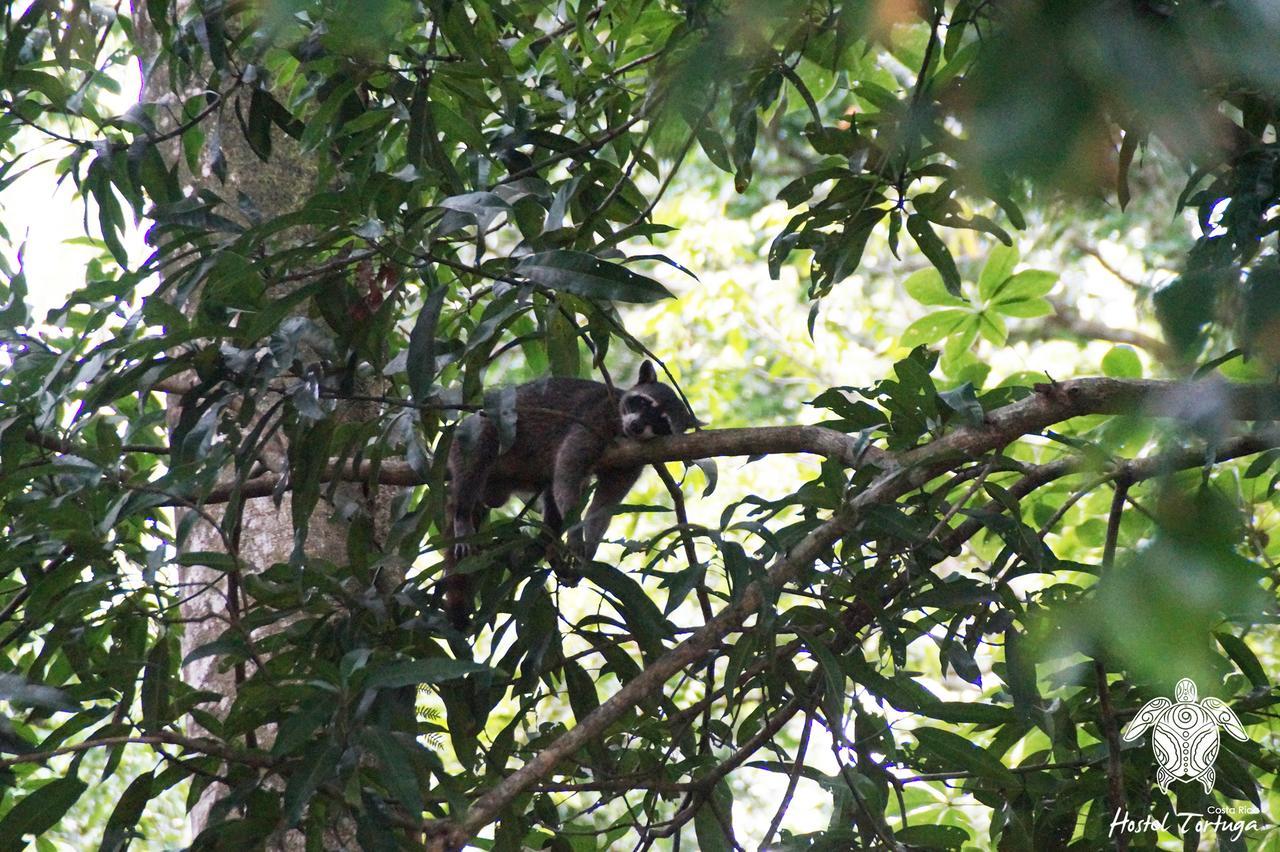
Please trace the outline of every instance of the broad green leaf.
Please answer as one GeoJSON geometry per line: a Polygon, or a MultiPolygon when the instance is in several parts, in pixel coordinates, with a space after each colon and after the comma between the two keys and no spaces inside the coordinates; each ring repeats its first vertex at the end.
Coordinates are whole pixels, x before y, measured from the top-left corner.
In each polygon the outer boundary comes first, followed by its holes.
{"type": "Polygon", "coordinates": [[[959,329],[964,322],[974,316],[970,311],[956,308],[951,308],[933,312],[909,325],[903,332],[900,342],[902,346],[913,348],[920,345],[927,345],[936,343],[959,329]]]}
{"type": "Polygon", "coordinates": [[[987,703],[960,701],[938,702],[939,703],[924,708],[923,713],[931,719],[957,724],[997,725],[1014,721],[1014,716],[1008,707],[987,703]]]}
{"type": "Polygon", "coordinates": [[[916,824],[899,830],[894,833],[894,839],[914,849],[939,850],[959,850],[971,839],[969,833],[959,826],[935,824],[916,824]]]}
{"type": "Polygon", "coordinates": [[[1052,290],[1058,279],[1058,274],[1052,271],[1031,269],[1019,272],[1004,281],[991,295],[998,302],[1044,297],[1052,290]]]}
{"type": "Polygon", "coordinates": [[[1115,378],[1141,378],[1143,374],[1143,367],[1137,354],[1132,347],[1125,345],[1119,345],[1111,348],[1103,358],[1101,362],[1102,371],[1107,376],[1115,378]]]}
{"type": "Polygon", "coordinates": [[[491,216],[511,209],[510,204],[500,196],[491,192],[474,192],[450,197],[437,202],[437,206],[447,209],[479,216],[491,216]]]}
{"type": "Polygon", "coordinates": [[[414,684],[436,684],[456,679],[474,673],[489,670],[486,666],[474,662],[438,657],[424,660],[406,661],[369,667],[369,674],[364,685],[366,689],[396,688],[414,684]]]}
{"type": "Polygon", "coordinates": [[[99,848],[99,852],[119,852],[127,847],[132,833],[137,827],[142,814],[153,794],[154,774],[149,772],[140,775],[133,780],[120,798],[107,821],[99,848]]]}
{"type": "Polygon", "coordinates": [[[612,595],[620,605],[620,613],[647,656],[654,658],[661,654],[664,648],[663,641],[673,635],[671,625],[641,586],[629,575],[606,563],[597,561],[583,569],[583,576],[612,595]]]}
{"type": "Polygon", "coordinates": [[[1019,261],[1019,251],[1014,247],[1001,245],[993,248],[980,274],[978,282],[979,297],[985,301],[990,299],[1001,289],[1001,285],[1013,274],[1013,270],[1019,261]]]}
{"type": "Polygon", "coordinates": [[[919,213],[908,216],[907,228],[921,250],[939,272],[948,291],[957,297],[961,297],[961,280],[954,260],[949,250],[936,233],[931,223],[919,213]]]}
{"type": "Polygon", "coordinates": [[[435,375],[436,330],[448,288],[438,285],[428,294],[410,335],[407,357],[406,372],[414,401],[425,402],[432,394],[435,375]]]}
{"type": "Polygon", "coordinates": [[[968,305],[966,300],[959,298],[948,291],[940,273],[935,268],[927,268],[913,273],[904,283],[904,290],[916,301],[926,305],[938,305],[960,307],[968,305]]]}
{"type": "Polygon", "coordinates": [[[316,692],[310,699],[280,722],[277,731],[277,735],[271,749],[272,755],[281,756],[291,754],[304,744],[312,740],[317,729],[334,715],[335,707],[328,701],[324,700],[322,693],[316,692]]]}
{"type": "Polygon", "coordinates": [[[56,825],[87,788],[86,783],[73,776],[56,779],[38,788],[16,803],[0,822],[0,843],[9,848],[20,849],[24,846],[20,839],[25,835],[34,835],[38,837],[56,825]]]}
{"type": "Polygon", "coordinates": [[[840,730],[844,729],[845,709],[848,698],[845,690],[846,674],[835,654],[822,641],[812,641],[805,645],[816,661],[823,676],[823,689],[822,704],[828,725],[840,730]]]}
{"type": "Polygon", "coordinates": [[[977,398],[974,387],[970,384],[964,383],[958,387],[945,391],[939,392],[938,397],[956,416],[961,423],[972,426],[977,426],[983,421],[984,415],[983,408],[977,398]]]}
{"type": "Polygon", "coordinates": [[[337,744],[324,738],[313,742],[302,758],[289,774],[283,800],[286,822],[290,826],[297,824],[301,818],[307,804],[320,785],[332,779],[336,769],[341,750],[337,744]]]}
{"type": "Polygon", "coordinates": [[[1032,318],[1054,314],[1054,308],[1048,300],[1041,298],[1013,299],[1006,300],[1002,298],[991,306],[992,310],[1003,315],[1018,318],[1032,318]]]}
{"type": "Polygon", "coordinates": [[[169,718],[169,699],[171,683],[171,650],[169,637],[162,634],[148,653],[143,678],[141,694],[143,729],[152,733],[159,731],[169,718]]]}
{"type": "Polygon", "coordinates": [[[517,265],[515,271],[537,284],[548,288],[602,301],[646,303],[674,297],[663,285],[615,263],[597,258],[584,252],[565,250],[554,250],[524,257],[517,265]]]}
{"type": "Polygon", "coordinates": [[[1214,636],[1227,654],[1249,680],[1252,685],[1257,688],[1266,688],[1271,685],[1269,679],[1264,668],[1247,643],[1233,634],[1222,632],[1215,632],[1214,636]]]}
{"type": "Polygon", "coordinates": [[[1003,346],[1007,339],[1007,328],[1002,318],[989,310],[979,313],[980,322],[979,332],[983,338],[997,346],[1003,346]]]}
{"type": "Polygon", "coordinates": [[[699,852],[727,852],[737,847],[732,828],[732,814],[733,796],[726,780],[721,779],[713,789],[711,794],[703,803],[694,816],[694,826],[699,852]]]}
{"type": "Polygon", "coordinates": [[[998,758],[971,740],[953,732],[936,728],[919,728],[911,732],[917,741],[919,748],[941,767],[971,772],[1006,789],[1013,790],[1019,789],[1023,786],[1017,775],[1009,770],[998,758]]]}
{"type": "Polygon", "coordinates": [[[979,334],[981,320],[977,314],[971,314],[958,326],[952,330],[948,336],[944,345],[942,363],[945,370],[951,375],[951,366],[960,364],[961,360],[970,356],[970,351],[979,334]]]}
{"type": "Polygon", "coordinates": [[[413,762],[406,754],[406,745],[398,740],[394,732],[378,727],[370,727],[363,732],[362,740],[367,749],[376,756],[382,770],[378,777],[397,801],[416,817],[423,812],[424,806],[418,777],[413,768],[413,762]]]}

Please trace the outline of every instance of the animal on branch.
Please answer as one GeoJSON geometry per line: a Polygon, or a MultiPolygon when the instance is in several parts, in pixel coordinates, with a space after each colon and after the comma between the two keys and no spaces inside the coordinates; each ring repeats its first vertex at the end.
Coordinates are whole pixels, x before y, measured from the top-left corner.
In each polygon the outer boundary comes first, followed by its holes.
{"type": "Polygon", "coordinates": [[[558,538],[584,495],[590,477],[595,476],[595,495],[580,524],[575,524],[568,533],[568,563],[553,543],[547,548],[548,558],[562,583],[575,585],[581,565],[589,563],[606,531],[614,507],[621,503],[642,472],[643,466],[596,470],[596,464],[618,436],[638,440],[683,433],[699,423],[673,389],[658,381],[653,363],[643,362],[635,385],[624,392],[592,380],[551,377],[520,385],[515,390],[515,428],[509,446],[502,450],[498,423],[483,413],[471,415],[460,423],[449,452],[448,467],[450,479],[447,519],[453,542],[447,553],[443,584],[445,613],[458,630],[466,627],[471,611],[471,586],[467,574],[455,573],[459,562],[472,552],[473,539],[489,510],[504,505],[513,494],[541,494],[542,517],[547,532],[558,538]]]}

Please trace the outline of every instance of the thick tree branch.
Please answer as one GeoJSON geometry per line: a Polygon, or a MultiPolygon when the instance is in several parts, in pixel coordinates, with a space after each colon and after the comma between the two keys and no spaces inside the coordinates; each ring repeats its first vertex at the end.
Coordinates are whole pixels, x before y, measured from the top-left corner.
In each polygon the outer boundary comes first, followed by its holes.
{"type": "MultiPolygon", "coordinates": [[[[746,456],[788,453],[807,453],[835,459],[853,468],[866,462],[879,466],[887,463],[884,451],[867,445],[859,446],[858,438],[828,428],[817,426],[780,426],[700,431],[692,434],[659,438],[647,442],[623,441],[611,448],[598,465],[604,469],[674,461],[684,461],[723,456],[746,456]]],[[[411,486],[423,484],[423,477],[405,462],[383,460],[378,468],[378,483],[384,485],[411,486]]],[[[246,499],[271,495],[279,483],[281,474],[270,472],[245,481],[240,490],[241,498],[246,499]]],[[[373,463],[366,461],[358,465],[330,465],[323,478],[327,481],[339,476],[348,480],[365,481],[372,475],[373,463]]],[[[211,491],[203,501],[206,505],[226,502],[233,490],[229,484],[211,491]]]]}

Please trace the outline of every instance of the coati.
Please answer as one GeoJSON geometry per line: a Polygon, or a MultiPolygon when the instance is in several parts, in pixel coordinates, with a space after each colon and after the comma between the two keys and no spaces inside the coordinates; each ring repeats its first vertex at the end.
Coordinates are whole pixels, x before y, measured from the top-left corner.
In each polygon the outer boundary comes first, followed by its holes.
{"type": "MultiPolygon", "coordinates": [[[[644,467],[594,471],[594,466],[616,436],[641,439],[682,433],[698,423],[673,389],[658,381],[653,364],[647,360],[641,366],[636,385],[622,393],[600,382],[580,379],[549,377],[518,386],[515,392],[515,434],[510,446],[500,454],[498,426],[482,414],[470,415],[461,422],[449,452],[448,469],[451,479],[446,511],[453,544],[447,554],[443,584],[445,612],[459,630],[466,626],[470,612],[470,586],[467,575],[452,573],[458,562],[471,552],[468,539],[475,534],[489,509],[503,505],[514,492],[542,492],[543,523],[557,537],[563,530],[565,517],[575,509],[583,494],[589,476],[596,474],[596,493],[581,525],[569,534],[570,557],[581,565],[590,561],[607,528],[611,513],[632,487],[644,467]]],[[[552,563],[564,583],[576,583],[575,569],[552,563]]]]}

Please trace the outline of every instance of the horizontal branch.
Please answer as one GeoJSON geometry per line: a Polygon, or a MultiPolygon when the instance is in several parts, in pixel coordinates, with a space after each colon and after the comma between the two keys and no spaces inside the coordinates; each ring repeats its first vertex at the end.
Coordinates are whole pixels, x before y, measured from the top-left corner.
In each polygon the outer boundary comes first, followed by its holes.
{"type": "MultiPolygon", "coordinates": [[[[830,458],[850,467],[865,463],[880,466],[887,465],[888,454],[877,448],[859,443],[858,438],[829,428],[817,426],[777,426],[765,427],[704,430],[686,435],[661,437],[646,441],[620,440],[608,450],[596,467],[607,469],[673,461],[691,461],[705,458],[798,453],[811,454],[830,458]]],[[[423,484],[426,480],[405,461],[383,460],[377,468],[377,484],[409,487],[423,484]]],[[[240,497],[247,499],[272,495],[279,484],[281,474],[269,472],[245,481],[240,488],[240,497]]],[[[323,478],[327,482],[336,477],[351,481],[363,482],[373,476],[373,462],[364,461],[359,464],[329,465],[323,478]]],[[[230,497],[233,487],[229,484],[214,488],[202,502],[206,504],[225,503],[230,497]]]]}
{"type": "MultiPolygon", "coordinates": [[[[1280,388],[1269,385],[1231,384],[1216,380],[1189,382],[1087,378],[1037,386],[1034,393],[1025,399],[989,413],[981,425],[961,428],[919,448],[894,457],[878,448],[865,445],[859,437],[821,426],[779,426],[704,430],[686,435],[662,437],[642,442],[621,440],[609,449],[597,466],[611,468],[719,457],[801,453],[823,456],[853,468],[866,463],[886,471],[898,465],[909,467],[947,456],[975,457],[995,439],[1000,447],[1071,417],[1094,414],[1164,417],[1196,423],[1280,419],[1280,388]]],[[[377,470],[378,485],[420,486],[425,480],[405,462],[384,459],[377,470]]],[[[273,471],[245,481],[240,494],[245,499],[272,495],[281,477],[273,471]]],[[[373,473],[373,464],[367,461],[357,465],[331,466],[324,477],[366,482],[373,473]]],[[[202,500],[206,505],[226,502],[232,490],[229,485],[215,489],[202,500]]]]}
{"type": "Polygon", "coordinates": [[[218,757],[230,762],[240,763],[258,768],[269,768],[277,763],[267,755],[237,751],[213,740],[193,738],[166,732],[156,734],[108,736],[89,740],[44,751],[24,754],[15,757],[0,759],[0,768],[32,763],[42,763],[56,756],[125,744],[170,745],[201,754],[218,757]]]}

